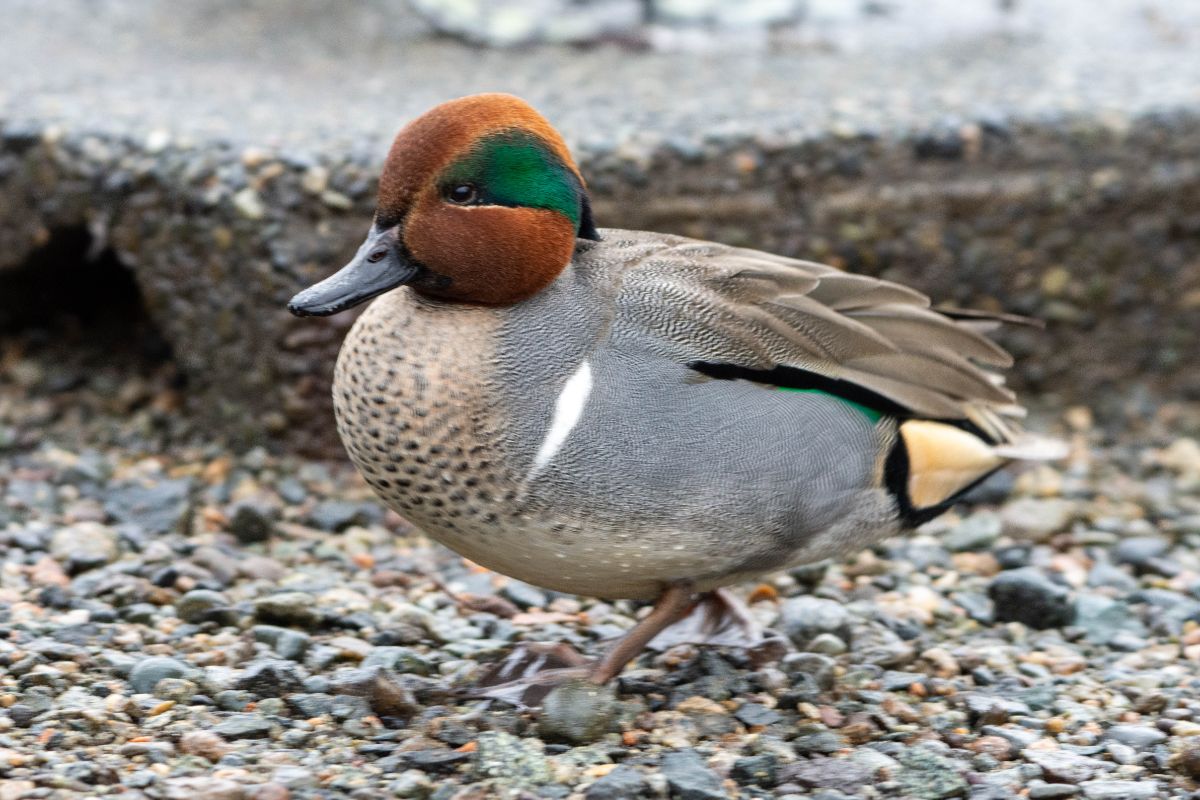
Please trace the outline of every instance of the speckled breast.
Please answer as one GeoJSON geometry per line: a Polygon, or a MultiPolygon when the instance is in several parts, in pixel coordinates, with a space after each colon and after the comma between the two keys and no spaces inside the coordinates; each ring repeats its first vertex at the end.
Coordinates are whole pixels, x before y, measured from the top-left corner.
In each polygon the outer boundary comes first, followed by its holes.
{"type": "Polygon", "coordinates": [[[447,545],[469,556],[480,546],[479,537],[497,521],[496,505],[514,491],[512,478],[505,472],[494,402],[485,377],[494,358],[492,348],[497,321],[489,309],[428,303],[404,288],[377,299],[357,321],[345,341],[338,358],[334,382],[334,402],[339,434],[353,462],[373,489],[392,508],[447,545]]]}

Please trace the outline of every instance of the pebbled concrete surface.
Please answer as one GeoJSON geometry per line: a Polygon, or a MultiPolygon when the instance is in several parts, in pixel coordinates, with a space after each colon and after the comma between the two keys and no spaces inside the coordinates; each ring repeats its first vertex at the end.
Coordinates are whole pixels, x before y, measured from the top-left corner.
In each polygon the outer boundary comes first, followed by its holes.
{"type": "MultiPolygon", "coordinates": [[[[710,40],[703,49],[661,54],[617,46],[484,51],[432,35],[399,0],[377,0],[344,8],[310,0],[285,4],[212,0],[188,4],[98,0],[83,14],[63,14],[31,0],[8,0],[0,38],[0,279],[65,229],[88,227],[98,251],[109,245],[134,272],[150,312],[188,376],[191,407],[237,439],[273,434],[296,446],[319,450],[329,445],[328,375],[346,318],[322,324],[289,319],[281,305],[296,288],[340,265],[369,223],[376,171],[391,136],[404,121],[440,100],[473,91],[504,90],[526,95],[560,126],[588,175],[601,225],[661,229],[796,254],[910,282],[946,301],[1007,308],[1051,320],[1046,334],[1015,331],[1006,342],[1024,358],[1018,380],[1042,392],[1123,400],[1131,383],[1200,397],[1195,351],[1200,325],[1200,9],[1186,4],[1063,1],[1049,8],[1021,2],[1008,14],[989,3],[896,4],[889,16],[849,20],[815,6],[805,24],[773,33],[761,48],[710,40]]],[[[0,292],[0,304],[24,302],[17,292],[0,292]]]]}

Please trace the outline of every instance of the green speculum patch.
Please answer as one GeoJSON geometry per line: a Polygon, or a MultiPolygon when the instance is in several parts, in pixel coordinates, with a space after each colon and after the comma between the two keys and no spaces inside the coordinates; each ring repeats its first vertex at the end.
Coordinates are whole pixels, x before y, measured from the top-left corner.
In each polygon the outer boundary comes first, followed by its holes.
{"type": "Polygon", "coordinates": [[[447,188],[466,183],[473,184],[479,191],[479,204],[550,209],[566,216],[578,230],[581,222],[583,189],[575,173],[564,164],[538,138],[522,133],[505,133],[482,139],[468,155],[453,164],[442,174],[439,184],[447,188]]]}
{"type": "Polygon", "coordinates": [[[819,389],[794,388],[786,387],[776,387],[781,391],[791,392],[814,393],[832,397],[839,400],[862,414],[873,423],[877,422],[885,415],[881,412],[862,404],[819,389]]]}

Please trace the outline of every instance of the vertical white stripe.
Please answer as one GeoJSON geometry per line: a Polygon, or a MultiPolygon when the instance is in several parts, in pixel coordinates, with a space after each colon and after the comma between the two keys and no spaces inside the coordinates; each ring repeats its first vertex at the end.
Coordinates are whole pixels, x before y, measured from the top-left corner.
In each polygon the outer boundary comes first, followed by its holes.
{"type": "Polygon", "coordinates": [[[548,431],[537,452],[528,477],[533,477],[550,463],[580,419],[592,389],[592,377],[589,363],[585,360],[567,380],[555,402],[554,411],[548,431]]]}

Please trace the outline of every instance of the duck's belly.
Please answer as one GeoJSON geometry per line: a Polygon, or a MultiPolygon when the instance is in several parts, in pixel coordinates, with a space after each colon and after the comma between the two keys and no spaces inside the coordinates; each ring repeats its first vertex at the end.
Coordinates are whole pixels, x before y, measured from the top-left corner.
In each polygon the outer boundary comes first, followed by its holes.
{"type": "Polygon", "coordinates": [[[865,495],[862,502],[840,522],[796,547],[763,546],[762,538],[753,531],[733,531],[719,527],[662,528],[649,525],[616,528],[595,522],[564,523],[561,518],[505,518],[488,527],[460,526],[450,530],[435,520],[415,521],[433,538],[472,561],[497,572],[545,588],[568,593],[607,598],[654,599],[666,586],[685,581],[702,591],[781,571],[787,568],[845,554],[897,531],[888,514],[889,500],[881,494],[877,497],[865,495]]]}

